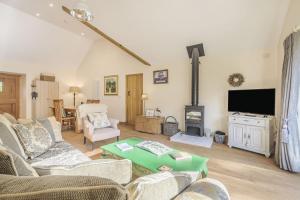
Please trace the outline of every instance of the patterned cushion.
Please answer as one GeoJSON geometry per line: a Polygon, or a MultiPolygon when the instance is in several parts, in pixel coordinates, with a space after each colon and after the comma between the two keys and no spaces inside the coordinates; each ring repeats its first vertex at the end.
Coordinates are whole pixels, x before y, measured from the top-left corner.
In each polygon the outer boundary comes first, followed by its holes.
{"type": "Polygon", "coordinates": [[[43,119],[39,119],[37,120],[49,133],[53,141],[56,142],[55,134],[53,129],[52,126],[52,125],[49,119],[47,118],[43,119]]]}
{"type": "Polygon", "coordinates": [[[8,113],[3,113],[3,116],[7,118],[10,122],[10,123],[15,124],[17,123],[17,121],[15,117],[8,113]]]}
{"type": "Polygon", "coordinates": [[[30,159],[32,159],[44,153],[52,146],[53,142],[50,135],[46,129],[39,123],[37,122],[32,122],[34,123],[24,124],[16,124],[12,125],[13,127],[16,131],[18,137],[25,151],[25,152],[30,159]]]}
{"type": "Polygon", "coordinates": [[[35,167],[60,166],[75,165],[83,162],[90,161],[91,159],[83,153],[77,149],[76,149],[71,145],[65,142],[61,142],[57,143],[53,146],[45,153],[31,160],[27,160],[35,169],[35,167]]]}
{"type": "Polygon", "coordinates": [[[19,177],[4,175],[0,175],[0,199],[3,200],[58,200],[62,199],[67,200],[128,200],[128,193],[124,187],[110,180],[97,177],[69,176],[53,176],[31,177],[19,177]]]}
{"type": "Polygon", "coordinates": [[[7,152],[3,150],[0,149],[0,174],[12,175],[16,176],[17,175],[17,171],[14,164],[12,156],[7,152]]]}
{"type": "Polygon", "coordinates": [[[156,199],[163,200],[169,200],[173,198],[181,192],[192,183],[193,179],[191,176],[185,173],[165,172],[154,174],[138,178],[127,186],[130,194],[130,199],[147,200],[152,200],[156,199]]]}
{"type": "Polygon", "coordinates": [[[0,137],[3,143],[4,144],[16,153],[25,159],[27,159],[28,158],[24,151],[24,150],[14,130],[11,126],[12,125],[4,116],[0,114],[0,137]]]}
{"type": "Polygon", "coordinates": [[[90,113],[89,115],[88,113],[88,118],[90,122],[94,127],[95,128],[103,128],[111,126],[111,124],[108,118],[106,113],[90,113]]]}
{"type": "Polygon", "coordinates": [[[51,124],[55,139],[55,142],[60,142],[64,141],[62,137],[61,130],[61,125],[60,123],[56,121],[55,117],[51,116],[53,117],[48,117],[48,119],[50,123],[51,124]]]}
{"type": "MultiPolygon", "coordinates": [[[[2,155],[2,157],[6,155],[8,157],[9,155],[11,164],[12,165],[14,166],[15,173],[10,175],[25,176],[38,176],[38,175],[34,169],[27,163],[26,163],[24,159],[23,159],[17,154],[5,147],[1,145],[0,146],[0,158],[2,155]]],[[[4,159],[3,161],[2,158],[0,162],[4,162],[4,159]]],[[[9,167],[8,168],[9,170],[9,167]]]]}

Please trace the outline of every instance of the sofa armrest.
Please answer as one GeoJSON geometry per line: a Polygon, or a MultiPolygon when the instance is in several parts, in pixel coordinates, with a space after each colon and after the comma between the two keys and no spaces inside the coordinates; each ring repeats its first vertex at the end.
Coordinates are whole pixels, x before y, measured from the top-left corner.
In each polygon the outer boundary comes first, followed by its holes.
{"type": "Polygon", "coordinates": [[[95,176],[110,179],[120,184],[126,184],[130,182],[132,177],[132,165],[131,161],[126,159],[122,160],[106,159],[101,159],[97,160],[89,161],[75,165],[71,166],[54,166],[40,167],[36,166],[34,167],[37,172],[40,176],[49,175],[57,175],[88,176],[95,176]]]}
{"type": "Polygon", "coordinates": [[[119,120],[110,118],[109,120],[111,124],[111,126],[115,129],[120,129],[118,128],[119,120]]]}
{"type": "Polygon", "coordinates": [[[198,181],[192,184],[181,194],[173,200],[194,200],[211,199],[230,200],[230,197],[228,192],[225,186],[219,181],[214,179],[206,178],[198,181]]]}
{"type": "Polygon", "coordinates": [[[4,175],[0,175],[0,199],[3,200],[35,200],[40,199],[55,200],[59,199],[86,200],[124,200],[128,199],[128,193],[124,187],[110,180],[97,177],[77,176],[55,176],[33,177],[20,177],[4,175]]]}
{"type": "Polygon", "coordinates": [[[94,129],[94,126],[87,120],[89,119],[85,118],[83,120],[83,124],[84,128],[83,126],[84,134],[86,136],[93,135],[95,127],[94,129]]]}

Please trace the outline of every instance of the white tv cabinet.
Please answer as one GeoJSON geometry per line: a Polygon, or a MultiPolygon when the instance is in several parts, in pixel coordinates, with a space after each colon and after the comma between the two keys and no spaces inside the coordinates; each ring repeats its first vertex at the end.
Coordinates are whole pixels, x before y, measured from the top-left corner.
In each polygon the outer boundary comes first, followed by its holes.
{"type": "Polygon", "coordinates": [[[261,116],[257,116],[242,114],[229,114],[229,119],[228,143],[230,148],[235,147],[246,150],[258,153],[263,154],[268,158],[273,151],[274,147],[275,123],[275,117],[266,116],[268,117],[261,116]]]}

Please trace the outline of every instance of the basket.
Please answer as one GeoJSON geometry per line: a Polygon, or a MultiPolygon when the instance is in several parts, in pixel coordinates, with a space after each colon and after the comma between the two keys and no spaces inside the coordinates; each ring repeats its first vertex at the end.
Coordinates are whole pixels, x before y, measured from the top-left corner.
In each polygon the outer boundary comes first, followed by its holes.
{"type": "Polygon", "coordinates": [[[215,134],[215,142],[221,144],[223,144],[225,139],[225,134],[221,132],[217,131],[215,134]]]}
{"type": "Polygon", "coordinates": [[[179,132],[178,128],[178,123],[175,117],[171,116],[168,116],[165,120],[163,126],[163,134],[168,136],[172,136],[179,132]],[[172,119],[172,121],[169,121],[169,119],[172,119]]]}

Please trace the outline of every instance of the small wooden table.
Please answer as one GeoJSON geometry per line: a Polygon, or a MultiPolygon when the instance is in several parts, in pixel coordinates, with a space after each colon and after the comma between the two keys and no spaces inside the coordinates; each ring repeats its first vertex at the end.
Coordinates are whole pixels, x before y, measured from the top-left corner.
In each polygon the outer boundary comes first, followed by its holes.
{"type": "Polygon", "coordinates": [[[162,125],[164,121],[165,118],[163,117],[152,117],[142,116],[138,116],[136,117],[135,126],[135,130],[148,133],[155,134],[161,134],[162,132],[162,125]]]}

